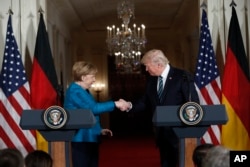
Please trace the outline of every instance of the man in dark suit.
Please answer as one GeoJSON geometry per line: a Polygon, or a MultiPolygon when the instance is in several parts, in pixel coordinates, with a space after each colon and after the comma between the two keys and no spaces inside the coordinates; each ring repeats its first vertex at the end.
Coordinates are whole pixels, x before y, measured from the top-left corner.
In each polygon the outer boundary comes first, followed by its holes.
{"type": "MultiPolygon", "coordinates": [[[[141,61],[143,65],[145,65],[146,70],[150,75],[148,79],[146,87],[146,91],[143,97],[136,102],[131,103],[130,106],[129,112],[140,111],[145,111],[147,108],[154,112],[157,105],[158,106],[177,105],[181,105],[187,102],[191,101],[199,103],[199,99],[194,84],[193,80],[190,74],[184,70],[178,69],[170,65],[169,61],[162,51],[154,49],[147,52],[143,57],[141,61]],[[162,79],[162,81],[159,80],[162,79]]],[[[155,131],[156,135],[156,143],[159,149],[160,155],[161,167],[175,167],[178,165],[179,147],[179,140],[178,138],[170,127],[156,127],[155,131]]]]}

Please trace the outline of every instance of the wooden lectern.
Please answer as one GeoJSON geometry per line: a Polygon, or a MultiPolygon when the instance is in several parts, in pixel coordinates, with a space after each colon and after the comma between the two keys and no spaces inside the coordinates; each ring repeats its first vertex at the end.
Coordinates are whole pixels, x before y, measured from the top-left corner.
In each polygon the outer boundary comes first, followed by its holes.
{"type": "Polygon", "coordinates": [[[96,121],[94,116],[90,110],[83,110],[77,109],[79,110],[65,110],[67,114],[67,121],[64,126],[59,129],[52,129],[46,125],[43,118],[43,114],[45,110],[23,110],[23,112],[21,116],[20,125],[22,129],[27,130],[38,130],[45,139],[49,142],[50,142],[51,149],[50,147],[50,153],[53,158],[54,162],[54,167],[70,167],[70,148],[69,143],[72,139],[78,129],[83,128],[88,128],[92,127],[95,123],[96,121]]]}
{"type": "Polygon", "coordinates": [[[179,137],[180,141],[179,167],[186,167],[193,166],[192,157],[193,151],[199,142],[200,139],[208,129],[211,125],[219,125],[224,124],[228,121],[228,117],[224,105],[201,105],[201,107],[204,113],[203,112],[203,117],[201,121],[197,124],[195,125],[187,125],[182,122],[178,114],[179,110],[181,106],[157,106],[154,114],[152,119],[154,126],[167,126],[172,127],[177,136],[179,137]]]}

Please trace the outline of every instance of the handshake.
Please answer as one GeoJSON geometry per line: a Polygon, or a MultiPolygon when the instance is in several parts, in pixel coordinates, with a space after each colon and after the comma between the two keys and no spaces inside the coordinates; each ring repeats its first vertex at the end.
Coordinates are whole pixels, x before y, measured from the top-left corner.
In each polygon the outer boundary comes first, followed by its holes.
{"type": "Polygon", "coordinates": [[[119,101],[115,101],[115,106],[122,111],[129,111],[132,107],[132,103],[124,100],[125,99],[119,99],[119,101]]]}

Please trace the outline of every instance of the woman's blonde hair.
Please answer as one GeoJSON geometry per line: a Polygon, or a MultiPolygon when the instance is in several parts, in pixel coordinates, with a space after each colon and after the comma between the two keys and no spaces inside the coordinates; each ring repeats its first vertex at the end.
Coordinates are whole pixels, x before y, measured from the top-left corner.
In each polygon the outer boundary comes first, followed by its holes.
{"type": "Polygon", "coordinates": [[[72,68],[72,73],[74,81],[81,81],[81,77],[85,75],[93,75],[97,73],[97,67],[91,63],[83,61],[78,61],[77,63],[76,61],[72,68]]]}

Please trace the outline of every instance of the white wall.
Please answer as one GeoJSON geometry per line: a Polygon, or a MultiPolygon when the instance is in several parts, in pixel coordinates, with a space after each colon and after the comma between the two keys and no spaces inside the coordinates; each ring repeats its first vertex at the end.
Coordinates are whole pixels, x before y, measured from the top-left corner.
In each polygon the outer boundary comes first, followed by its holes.
{"type": "MultiPolygon", "coordinates": [[[[229,26],[232,13],[232,11],[230,5],[232,2],[232,0],[207,0],[207,7],[208,19],[211,32],[214,48],[216,51],[218,37],[218,35],[221,43],[221,49],[224,61],[225,61],[226,48],[228,35],[229,26]]],[[[237,6],[235,7],[237,14],[239,23],[241,30],[242,35],[246,53],[248,57],[248,61],[249,59],[249,32],[247,32],[247,28],[248,30],[250,25],[249,19],[250,13],[249,8],[250,10],[250,4],[249,0],[234,0],[234,1],[237,6]]],[[[204,1],[200,0],[202,4],[202,2],[204,1]]]]}
{"type": "Polygon", "coordinates": [[[57,10],[57,6],[54,5],[52,1],[47,0],[47,19],[49,38],[55,65],[56,67],[57,76],[60,84],[61,82],[61,78],[60,72],[63,72],[63,77],[62,75],[64,85],[64,89],[66,89],[68,81],[71,75],[72,74],[67,72],[70,71],[71,73],[72,59],[73,55],[72,54],[71,43],[70,39],[71,39],[69,27],[70,26],[65,23],[60,14],[60,11],[57,10]]]}
{"type": "MultiPolygon", "coordinates": [[[[32,64],[33,59],[38,26],[39,22],[40,16],[38,12],[41,6],[44,12],[44,19],[47,29],[49,36],[50,44],[58,77],[60,82],[60,71],[64,71],[69,70],[67,64],[64,62],[71,63],[70,54],[70,32],[68,29],[68,27],[59,16],[56,10],[56,6],[48,0],[0,0],[0,64],[0,70],[2,65],[7,25],[8,17],[8,11],[10,7],[14,13],[12,16],[12,23],[14,34],[16,38],[17,42],[28,77],[30,77],[32,64]]],[[[65,81],[66,79],[65,75],[64,77],[65,81]]]]}
{"type": "MultiPolygon", "coordinates": [[[[64,75],[64,86],[65,88],[70,81],[72,63],[77,60],[78,53],[76,45],[80,45],[73,42],[72,41],[69,29],[69,25],[66,24],[60,14],[58,7],[53,4],[50,0],[0,0],[0,68],[1,70],[4,48],[8,16],[7,12],[10,7],[14,13],[12,17],[12,23],[14,32],[22,57],[28,76],[31,74],[31,67],[34,51],[37,29],[39,21],[39,15],[38,11],[41,6],[44,11],[45,22],[47,26],[48,34],[58,76],[58,80],[60,77],[60,71],[63,71],[64,75]]],[[[207,6],[209,23],[212,35],[215,51],[217,46],[217,40],[220,39],[222,56],[225,57],[228,29],[231,16],[231,9],[230,4],[233,0],[207,0],[207,6]]],[[[240,25],[247,55],[249,61],[249,43],[250,35],[248,30],[250,22],[250,2],[247,0],[234,0],[237,5],[236,9],[240,25]]],[[[84,51],[80,54],[94,55],[96,57],[85,57],[83,58],[99,60],[97,56],[102,56],[102,60],[97,63],[104,62],[105,55],[97,55],[103,51],[99,51],[93,50],[90,45],[88,49],[80,48],[84,51]]],[[[87,39],[91,39],[95,32],[91,32],[93,34],[85,34],[87,39]]],[[[103,65],[101,71],[105,71],[107,65],[103,65]]],[[[107,71],[99,75],[107,77],[107,71]]],[[[85,42],[91,45],[91,41],[85,42]]],[[[204,0],[199,0],[201,4],[204,0]]],[[[105,37],[99,37],[104,39],[105,37]]],[[[103,49],[103,46],[99,47],[103,49]]],[[[100,80],[104,80],[101,77],[100,80]]]]}

